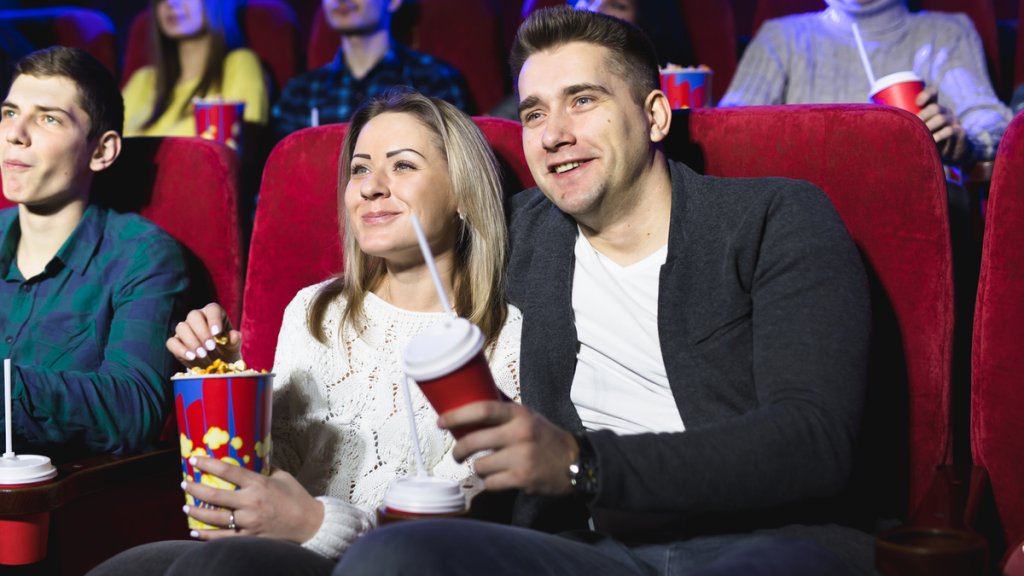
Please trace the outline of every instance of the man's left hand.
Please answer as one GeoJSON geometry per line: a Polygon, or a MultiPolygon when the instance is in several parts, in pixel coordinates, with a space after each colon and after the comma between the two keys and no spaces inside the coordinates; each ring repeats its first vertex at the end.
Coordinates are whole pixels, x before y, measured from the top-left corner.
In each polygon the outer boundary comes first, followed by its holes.
{"type": "Polygon", "coordinates": [[[941,159],[945,163],[955,165],[961,164],[968,159],[971,149],[966,132],[953,112],[947,108],[938,104],[937,100],[938,92],[935,87],[928,87],[917,95],[916,104],[923,109],[917,114],[930,130],[939,149],[941,159]]]}
{"type": "Polygon", "coordinates": [[[571,494],[573,489],[568,474],[569,465],[578,459],[579,450],[575,438],[568,432],[554,425],[528,408],[512,402],[489,401],[474,403],[445,413],[438,420],[439,427],[448,430],[465,426],[480,426],[484,427],[461,437],[452,454],[459,463],[478,452],[491,450],[495,452],[474,460],[474,471],[483,478],[487,489],[495,491],[518,489],[530,494],[558,497],[571,494]]]}

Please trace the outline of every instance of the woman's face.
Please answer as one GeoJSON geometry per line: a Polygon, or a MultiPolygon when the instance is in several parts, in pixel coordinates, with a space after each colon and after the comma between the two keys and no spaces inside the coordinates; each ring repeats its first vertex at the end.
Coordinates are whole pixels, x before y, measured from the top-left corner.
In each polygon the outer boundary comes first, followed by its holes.
{"type": "Polygon", "coordinates": [[[344,200],[352,231],[362,250],[368,254],[394,262],[423,262],[410,219],[410,214],[417,214],[435,256],[454,249],[456,241],[458,215],[447,164],[430,130],[414,117],[405,113],[384,113],[374,118],[362,128],[356,143],[350,168],[351,176],[344,192],[344,200]]]}
{"type": "Polygon", "coordinates": [[[157,11],[158,21],[162,32],[169,38],[175,40],[196,36],[204,31],[206,26],[203,0],[159,0],[157,4],[157,11]]]}
{"type": "Polygon", "coordinates": [[[624,20],[632,24],[636,24],[636,11],[635,0],[581,0],[576,5],[577,9],[586,9],[593,12],[598,12],[624,20]]]}

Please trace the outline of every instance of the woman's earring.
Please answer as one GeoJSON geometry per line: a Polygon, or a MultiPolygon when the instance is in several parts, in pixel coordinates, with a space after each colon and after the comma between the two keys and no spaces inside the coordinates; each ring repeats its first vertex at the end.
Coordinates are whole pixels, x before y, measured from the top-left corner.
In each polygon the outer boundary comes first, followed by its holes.
{"type": "Polygon", "coordinates": [[[463,221],[465,220],[465,216],[463,213],[459,212],[458,213],[459,219],[463,221]]]}

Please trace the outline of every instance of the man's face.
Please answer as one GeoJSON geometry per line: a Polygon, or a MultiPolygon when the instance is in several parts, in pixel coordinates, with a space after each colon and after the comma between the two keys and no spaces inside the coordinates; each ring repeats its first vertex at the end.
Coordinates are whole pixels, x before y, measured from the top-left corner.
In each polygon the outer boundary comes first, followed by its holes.
{"type": "Polygon", "coordinates": [[[586,215],[608,202],[623,197],[622,192],[637,183],[650,161],[651,146],[649,121],[643,107],[634,101],[626,81],[614,73],[608,65],[609,49],[592,44],[577,42],[535,54],[525,62],[518,79],[525,156],[536,183],[548,198],[563,211],[574,216],[586,215]]]}
{"type": "Polygon", "coordinates": [[[81,192],[81,178],[89,173],[91,158],[94,148],[87,139],[91,121],[79,104],[79,89],[72,80],[62,77],[38,78],[22,74],[14,80],[7,98],[0,107],[0,166],[4,194],[7,199],[17,203],[40,206],[65,202],[81,192]]]}
{"type": "Polygon", "coordinates": [[[385,23],[389,22],[388,16],[400,6],[402,0],[322,0],[322,7],[328,22],[332,29],[344,35],[361,35],[373,33],[385,27],[385,23]]]}

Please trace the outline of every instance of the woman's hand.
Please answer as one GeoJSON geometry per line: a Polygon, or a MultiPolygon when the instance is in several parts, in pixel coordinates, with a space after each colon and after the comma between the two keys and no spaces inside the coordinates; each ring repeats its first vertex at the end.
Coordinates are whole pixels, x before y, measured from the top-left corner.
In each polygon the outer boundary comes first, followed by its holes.
{"type": "Polygon", "coordinates": [[[199,310],[191,311],[184,322],[180,322],[175,328],[175,335],[169,339],[166,344],[168,350],[186,367],[206,367],[217,358],[226,363],[232,363],[240,360],[241,333],[233,329],[225,310],[218,304],[212,303],[199,310]]]}
{"type": "Polygon", "coordinates": [[[228,510],[203,509],[196,506],[184,506],[185,513],[204,524],[225,528],[220,530],[195,530],[190,534],[201,541],[238,536],[255,536],[273,538],[301,544],[311,539],[321,527],[324,515],[323,505],[309,494],[292,475],[273,467],[270,476],[264,476],[247,469],[211,458],[193,456],[190,460],[194,468],[238,486],[239,490],[227,490],[189,481],[182,482],[185,491],[196,499],[228,510]],[[232,511],[234,511],[235,530],[228,530],[232,511]]]}

